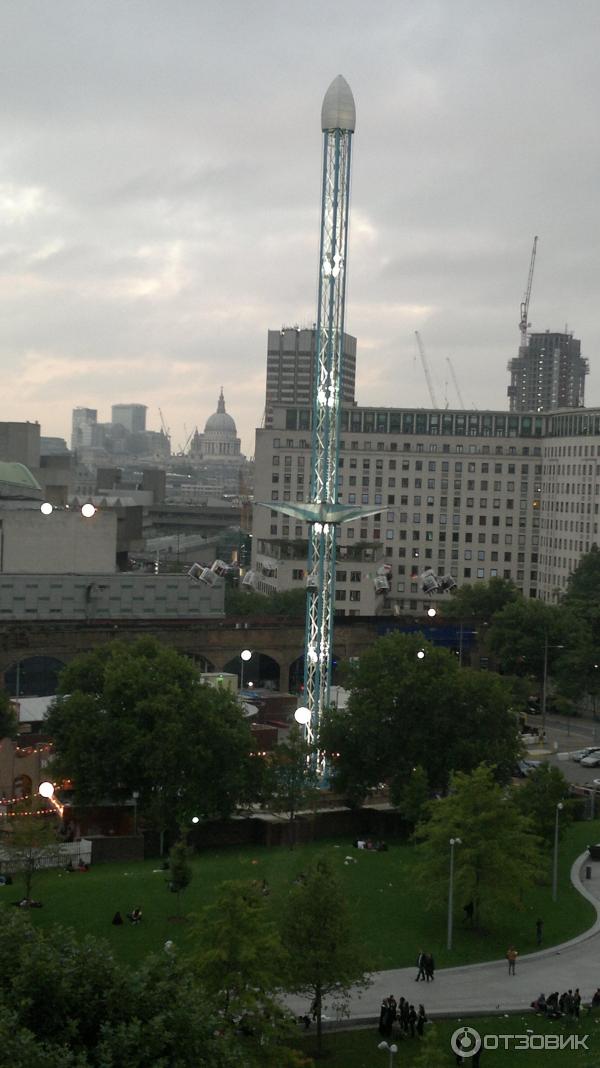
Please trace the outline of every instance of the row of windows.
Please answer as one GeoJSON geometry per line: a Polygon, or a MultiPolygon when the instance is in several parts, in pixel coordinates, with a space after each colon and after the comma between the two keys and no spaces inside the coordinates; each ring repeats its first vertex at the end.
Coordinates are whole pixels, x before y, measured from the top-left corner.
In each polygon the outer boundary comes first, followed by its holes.
{"type": "MultiPolygon", "coordinates": [[[[487,437],[541,437],[544,430],[544,416],[525,414],[506,414],[450,412],[406,412],[390,410],[352,409],[342,408],[340,415],[342,432],[347,431],[368,434],[421,434],[429,436],[487,437]]],[[[311,424],[311,411],[307,408],[292,408],[286,410],[286,429],[309,429],[311,424]]]]}

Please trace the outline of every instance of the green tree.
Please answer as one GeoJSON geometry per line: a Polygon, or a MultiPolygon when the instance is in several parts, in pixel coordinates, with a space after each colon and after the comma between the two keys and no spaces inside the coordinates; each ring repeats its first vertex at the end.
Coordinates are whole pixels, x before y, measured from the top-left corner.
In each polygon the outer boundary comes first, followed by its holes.
{"type": "Polygon", "coordinates": [[[446,650],[429,645],[418,635],[396,634],[379,640],[362,655],[359,665],[350,674],[350,696],[346,710],[329,710],[324,719],[321,744],[325,750],[341,753],[333,768],[334,783],[354,801],[359,801],[379,782],[388,781],[395,804],[401,798],[414,766],[422,765],[434,790],[445,789],[451,770],[470,771],[486,758],[494,764],[499,778],[508,781],[519,751],[515,718],[511,710],[512,688],[495,674],[460,668],[455,658],[446,650]],[[426,655],[420,660],[417,654],[420,650],[426,655]]]}
{"type": "Polygon", "coordinates": [[[474,922],[493,924],[498,911],[508,905],[521,910],[523,891],[533,884],[540,867],[539,839],[532,833],[530,821],[525,817],[505,789],[496,783],[492,767],[482,764],[469,774],[459,772],[452,777],[449,795],[431,804],[429,818],[417,827],[420,857],[420,877],[426,902],[429,908],[439,907],[445,901],[439,890],[447,885],[450,839],[459,837],[461,844],[455,847],[455,878],[456,901],[474,903],[474,922]]]}
{"type": "Polygon", "coordinates": [[[306,594],[303,589],[282,591],[267,595],[244,590],[227,585],[225,591],[225,617],[264,617],[303,621],[306,605],[306,594]]]}
{"type": "Polygon", "coordinates": [[[291,888],[285,902],[282,920],[282,939],[288,955],[287,985],[290,990],[309,997],[316,1013],[318,1054],[322,1053],[322,1018],[323,1000],[330,996],[339,1012],[345,1011],[350,988],[367,986],[369,965],[367,953],[356,938],[355,927],[341,882],[330,860],[325,856],[317,856],[307,869],[305,881],[291,888]]]}
{"type": "Polygon", "coordinates": [[[283,949],[276,927],[268,918],[264,896],[257,885],[232,880],[220,886],[215,904],[205,908],[194,931],[194,961],[198,976],[212,1003],[216,1006],[223,1026],[230,1034],[241,1033],[246,1064],[262,1068],[285,1068],[298,1064],[298,1055],[286,1045],[294,1036],[295,1024],[273,994],[280,987],[284,961],[283,949]]]}
{"type": "Polygon", "coordinates": [[[447,1068],[448,1064],[448,1053],[447,1046],[441,1042],[440,1038],[435,1025],[428,1027],[425,1033],[418,1052],[413,1062],[413,1068],[447,1068]]]}
{"type": "Polygon", "coordinates": [[[140,812],[162,831],[176,832],[176,827],[187,825],[192,816],[227,816],[241,800],[247,800],[250,765],[251,735],[238,701],[229,692],[203,685],[193,661],[149,638],[127,645],[115,642],[76,658],[60,676],[60,696],[48,712],[47,729],[55,744],[55,774],[66,774],[74,781],[78,802],[89,803],[108,797],[118,802],[138,791],[140,812]]]}
{"type": "Polygon", "coordinates": [[[596,611],[600,603],[600,550],[597,544],[592,544],[590,551],[581,557],[576,569],[569,577],[563,603],[569,604],[574,602],[585,610],[594,605],[596,611]]]}
{"type": "Polygon", "coordinates": [[[191,882],[193,874],[193,870],[190,862],[190,849],[183,840],[179,840],[171,849],[169,855],[169,889],[177,895],[177,916],[181,917],[181,909],[180,900],[181,894],[191,882]]]}
{"type": "Polygon", "coordinates": [[[4,738],[15,739],[18,729],[18,721],[17,716],[8,694],[6,691],[0,690],[0,741],[4,738]]]}
{"type": "Polygon", "coordinates": [[[494,577],[487,582],[479,582],[475,584],[466,583],[457,588],[448,602],[444,604],[441,610],[444,617],[448,619],[461,620],[477,620],[489,622],[495,614],[507,604],[515,602],[522,598],[522,594],[512,581],[498,577],[494,577]]]}
{"type": "Polygon", "coordinates": [[[411,771],[409,778],[401,794],[398,804],[398,808],[402,816],[414,826],[422,819],[430,796],[427,774],[424,768],[420,765],[416,765],[411,771]]]}
{"type": "Polygon", "coordinates": [[[268,768],[268,776],[270,799],[270,806],[278,812],[288,812],[290,828],[289,844],[293,850],[295,844],[295,822],[299,810],[310,805],[316,799],[318,787],[318,777],[314,764],[310,761],[311,751],[300,728],[295,723],[291,728],[286,739],[275,747],[270,756],[268,768]]]}
{"type": "Polygon", "coordinates": [[[552,848],[554,842],[556,807],[561,801],[565,806],[559,820],[559,834],[561,835],[573,818],[572,805],[569,799],[569,785],[559,768],[544,763],[532,771],[523,784],[514,790],[514,799],[519,810],[529,819],[532,829],[546,848],[552,848]]]}
{"type": "Polygon", "coordinates": [[[219,1036],[219,1019],[190,967],[175,954],[149,957],[136,972],[116,963],[106,943],[91,937],[79,940],[71,931],[57,926],[41,931],[20,914],[6,915],[0,927],[0,1060],[20,1068],[58,1068],[59,1063],[71,1068],[89,1065],[119,1068],[231,1068],[247,1064],[241,1058],[240,1043],[232,1036],[219,1036]]]}
{"type": "Polygon", "coordinates": [[[2,839],[2,848],[8,856],[11,872],[22,875],[24,890],[23,897],[29,901],[32,897],[33,884],[36,872],[42,868],[55,865],[58,859],[59,847],[56,837],[56,827],[54,818],[32,815],[29,803],[23,803],[19,807],[15,816],[10,818],[2,839]]]}
{"type": "Polygon", "coordinates": [[[582,634],[582,629],[576,618],[562,607],[548,604],[539,600],[523,598],[508,604],[494,615],[487,637],[488,648],[500,662],[501,669],[508,674],[535,677],[541,688],[544,669],[545,648],[547,642],[547,672],[550,676],[563,650],[570,644],[576,644],[582,634]]]}
{"type": "Polygon", "coordinates": [[[76,1055],[64,1045],[50,1045],[40,1042],[32,1031],[20,1026],[18,1014],[0,1004],[0,1050],[4,1064],[13,1068],[82,1068],[88,1064],[87,1058],[82,1054],[76,1055]]]}

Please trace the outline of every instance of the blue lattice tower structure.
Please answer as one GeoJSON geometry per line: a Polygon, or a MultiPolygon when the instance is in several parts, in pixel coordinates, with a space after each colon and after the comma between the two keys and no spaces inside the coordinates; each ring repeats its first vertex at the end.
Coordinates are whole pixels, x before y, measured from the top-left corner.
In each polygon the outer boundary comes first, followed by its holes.
{"type": "Polygon", "coordinates": [[[337,481],[346,283],[351,157],[351,150],[356,118],[354,99],[348,84],[340,74],[329,86],[322,104],[323,158],[317,332],[312,409],[312,470],[310,502],[306,504],[277,504],[265,502],[264,506],[310,523],[305,648],[305,703],[311,715],[305,728],[308,744],[316,743],[321,716],[329,703],[333,642],[336,542],[336,528],[339,523],[380,511],[380,507],[368,509],[346,506],[337,502],[337,481]]]}

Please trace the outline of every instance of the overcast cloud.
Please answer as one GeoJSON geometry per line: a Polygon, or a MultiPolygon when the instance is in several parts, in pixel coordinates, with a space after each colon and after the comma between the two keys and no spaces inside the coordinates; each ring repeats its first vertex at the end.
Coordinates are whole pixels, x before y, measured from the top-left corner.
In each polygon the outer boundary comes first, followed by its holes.
{"type": "MultiPolygon", "coordinates": [[[[574,330],[593,366],[586,388],[587,405],[600,404],[596,358],[600,340],[598,307],[600,6],[596,0],[328,0],[161,0],[4,0],[1,31],[0,204],[0,419],[39,420],[44,434],[69,437],[72,406],[98,407],[100,419],[110,419],[110,403],[147,403],[149,427],[159,429],[159,404],[170,426],[175,449],[214,410],[221,383],[248,455],[263,412],[267,329],[315,320],[321,155],[320,106],[329,82],[341,72],[354,90],[356,110],[346,329],[358,337],[358,402],[365,404],[430,406],[426,385],[416,354],[414,330],[422,333],[439,399],[445,401],[446,357],[451,356],[467,406],[506,407],[507,360],[517,353],[519,312],[534,234],[540,237],[530,314],[533,329],[574,330]]],[[[459,403],[449,382],[446,397],[451,407],[459,403]]]]}

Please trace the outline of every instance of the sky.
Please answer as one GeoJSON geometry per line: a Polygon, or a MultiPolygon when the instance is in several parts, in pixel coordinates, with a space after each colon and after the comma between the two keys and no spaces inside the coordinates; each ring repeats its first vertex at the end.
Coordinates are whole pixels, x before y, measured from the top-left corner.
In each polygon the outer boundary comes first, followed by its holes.
{"type": "Polygon", "coordinates": [[[4,0],[0,44],[0,420],[38,420],[44,434],[70,438],[71,409],[81,405],[98,409],[100,421],[109,421],[111,403],[146,403],[149,429],[160,429],[160,406],[176,451],[215,409],[221,385],[248,456],[264,409],[267,329],[312,323],[316,316],[321,160],[320,107],[329,83],[341,72],[353,90],[358,115],[353,151],[346,329],[358,338],[357,399],[362,405],[431,406],[414,333],[422,335],[439,405],[460,406],[445,362],[451,358],[466,407],[505,408],[509,358],[517,354],[519,309],[525,289],[534,234],[539,240],[530,310],[532,330],[573,330],[591,364],[585,403],[600,406],[598,285],[600,228],[598,106],[600,95],[600,4],[587,0],[301,0],[4,0]]]}

